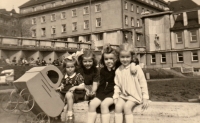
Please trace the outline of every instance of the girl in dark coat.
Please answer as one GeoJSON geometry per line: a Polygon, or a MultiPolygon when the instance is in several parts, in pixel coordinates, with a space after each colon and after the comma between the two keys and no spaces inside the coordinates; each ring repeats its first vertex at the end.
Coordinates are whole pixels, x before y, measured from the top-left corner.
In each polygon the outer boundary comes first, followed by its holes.
{"type": "Polygon", "coordinates": [[[103,55],[102,53],[101,63],[104,67],[100,70],[100,83],[97,90],[96,95],[96,97],[92,100],[90,101],[89,105],[88,118],[88,122],[86,123],[94,123],[96,118],[97,113],[96,112],[97,107],[101,106],[100,107],[102,116],[101,115],[102,121],[101,119],[102,123],[109,123],[110,115],[109,107],[113,104],[114,104],[113,99],[112,97],[114,93],[114,89],[115,83],[114,84],[115,71],[118,66],[117,64],[118,60],[118,53],[117,51],[113,49],[108,45],[104,50],[103,55]]]}

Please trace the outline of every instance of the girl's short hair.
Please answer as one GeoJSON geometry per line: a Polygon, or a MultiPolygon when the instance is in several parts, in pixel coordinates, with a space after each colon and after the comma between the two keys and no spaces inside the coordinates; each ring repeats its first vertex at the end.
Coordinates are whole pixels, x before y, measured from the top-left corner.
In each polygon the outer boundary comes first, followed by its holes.
{"type": "Polygon", "coordinates": [[[72,59],[69,59],[67,58],[63,60],[62,69],[64,70],[62,70],[65,75],[66,73],[66,67],[68,62],[70,62],[74,63],[75,69],[76,72],[78,66],[77,61],[73,56],[72,59]]]}
{"type": "Polygon", "coordinates": [[[96,73],[97,71],[96,65],[97,67],[97,62],[96,57],[93,51],[91,50],[87,50],[83,51],[83,54],[78,57],[78,63],[80,68],[85,68],[85,66],[83,64],[83,58],[86,57],[91,57],[93,61],[93,65],[92,65],[91,69],[95,70],[96,73]]]}
{"type": "Polygon", "coordinates": [[[128,43],[124,43],[120,45],[119,48],[119,55],[121,51],[125,51],[130,52],[131,56],[131,60],[132,58],[131,62],[134,62],[133,59],[134,56],[136,55],[133,45],[128,43]]]}
{"type": "Polygon", "coordinates": [[[110,44],[106,44],[108,45],[105,45],[102,53],[100,61],[100,65],[103,65],[105,67],[106,66],[104,60],[104,54],[114,54],[117,60],[116,63],[117,68],[120,64],[118,58],[119,60],[119,52],[115,49],[110,46],[110,44]]]}

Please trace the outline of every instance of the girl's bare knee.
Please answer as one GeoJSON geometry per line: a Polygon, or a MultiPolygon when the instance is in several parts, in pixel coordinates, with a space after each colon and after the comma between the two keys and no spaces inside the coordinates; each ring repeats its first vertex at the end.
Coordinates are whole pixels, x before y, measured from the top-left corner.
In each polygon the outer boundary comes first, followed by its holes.
{"type": "Polygon", "coordinates": [[[120,104],[116,104],[115,107],[115,112],[117,113],[121,113],[123,109],[123,106],[120,104]]]}
{"type": "Polygon", "coordinates": [[[68,100],[69,99],[73,97],[73,94],[71,92],[67,92],[65,96],[68,100]]]}

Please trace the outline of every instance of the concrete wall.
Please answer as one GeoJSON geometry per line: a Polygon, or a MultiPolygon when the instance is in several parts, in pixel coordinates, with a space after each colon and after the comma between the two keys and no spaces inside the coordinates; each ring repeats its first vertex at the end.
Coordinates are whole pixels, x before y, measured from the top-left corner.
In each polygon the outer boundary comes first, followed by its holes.
{"type": "MultiPolygon", "coordinates": [[[[147,110],[142,110],[142,105],[139,105],[133,109],[134,123],[199,123],[200,114],[199,116],[200,107],[199,103],[188,103],[170,102],[151,102],[147,110]]],[[[79,103],[75,104],[73,108],[74,110],[75,122],[82,123],[86,123],[87,121],[88,103],[86,102],[82,102],[84,103],[79,103]]],[[[101,115],[99,114],[98,113],[97,118],[95,123],[101,123],[101,115]]],[[[111,114],[110,123],[114,123],[114,112],[111,112],[111,114]]]]}
{"type": "Polygon", "coordinates": [[[170,33],[169,28],[170,30],[170,24],[169,15],[163,15],[161,16],[160,16],[156,17],[158,16],[153,17],[145,18],[145,37],[146,41],[147,51],[152,51],[167,50],[171,49],[170,42],[170,33]],[[156,47],[155,42],[156,35],[160,38],[157,41],[160,46],[161,47],[156,47]]]}

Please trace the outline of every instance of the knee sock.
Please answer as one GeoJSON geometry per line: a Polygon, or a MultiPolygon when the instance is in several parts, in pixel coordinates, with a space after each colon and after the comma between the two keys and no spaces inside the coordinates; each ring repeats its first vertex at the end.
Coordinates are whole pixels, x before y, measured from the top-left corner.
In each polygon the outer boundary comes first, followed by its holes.
{"type": "Polygon", "coordinates": [[[121,113],[115,113],[115,123],[123,123],[123,114],[121,113]]]}
{"type": "Polygon", "coordinates": [[[106,113],[108,114],[101,114],[101,119],[102,123],[109,123],[110,121],[110,113],[106,113]]]}
{"type": "Polygon", "coordinates": [[[126,123],[133,123],[133,114],[128,114],[130,115],[125,115],[125,119],[126,123]]]}
{"type": "Polygon", "coordinates": [[[87,118],[87,123],[95,123],[96,118],[97,114],[96,112],[88,112],[88,117],[87,115],[88,120],[87,118]]]}

